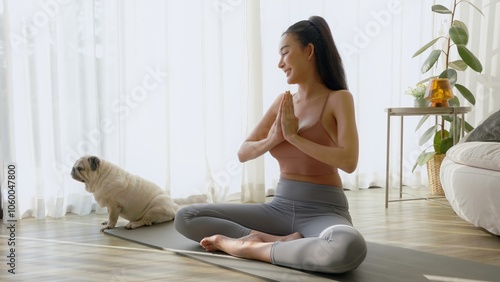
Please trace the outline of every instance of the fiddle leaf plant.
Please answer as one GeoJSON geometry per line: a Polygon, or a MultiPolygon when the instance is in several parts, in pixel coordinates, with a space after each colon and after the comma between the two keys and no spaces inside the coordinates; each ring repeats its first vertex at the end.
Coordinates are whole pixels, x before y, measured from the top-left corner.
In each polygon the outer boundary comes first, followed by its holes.
{"type": "MultiPolygon", "coordinates": [[[[420,83],[428,81],[438,77],[448,79],[452,88],[457,90],[460,95],[471,104],[475,106],[476,100],[474,95],[465,85],[458,83],[458,75],[457,71],[465,71],[469,68],[476,72],[481,73],[483,69],[482,65],[479,59],[466,47],[469,41],[469,32],[467,26],[464,22],[460,21],[455,18],[458,5],[469,5],[484,16],[480,9],[470,2],[463,0],[453,0],[453,5],[451,9],[439,4],[431,7],[432,12],[439,14],[450,15],[451,21],[447,34],[438,36],[423,46],[413,56],[413,58],[422,54],[431,47],[434,47],[425,60],[421,68],[421,72],[425,74],[438,65],[439,58],[444,59],[443,66],[444,70],[437,76],[431,76],[425,79],[420,83]],[[453,50],[457,60],[450,61],[453,50]]],[[[453,144],[453,136],[459,137],[460,128],[455,128],[451,118],[448,116],[441,116],[441,122],[427,129],[420,139],[418,144],[423,145],[434,136],[432,145],[425,149],[420,155],[412,171],[419,165],[424,165],[436,154],[445,154],[453,144]],[[430,152],[426,151],[431,148],[435,149],[430,152]],[[448,130],[444,129],[449,122],[448,130]]],[[[460,106],[460,102],[456,95],[448,102],[452,106],[460,106]]],[[[468,132],[474,129],[470,124],[464,121],[465,126],[464,130],[468,132]]],[[[422,126],[429,116],[424,116],[421,120],[416,129],[417,130],[422,126]]],[[[461,124],[461,118],[457,124],[461,124]]]]}

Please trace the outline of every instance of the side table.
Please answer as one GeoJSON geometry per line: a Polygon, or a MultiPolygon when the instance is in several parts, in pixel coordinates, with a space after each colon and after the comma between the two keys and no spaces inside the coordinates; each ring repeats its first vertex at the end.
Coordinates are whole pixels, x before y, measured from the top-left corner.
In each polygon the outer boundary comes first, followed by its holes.
{"type": "MultiPolygon", "coordinates": [[[[465,126],[464,115],[472,110],[472,107],[429,107],[425,108],[409,107],[397,107],[393,108],[388,108],[384,110],[387,112],[387,144],[386,167],[386,184],[385,207],[388,208],[388,202],[415,200],[428,199],[426,198],[406,199],[402,199],[402,179],[403,173],[402,169],[403,159],[403,134],[404,116],[420,116],[431,115],[435,116],[448,115],[453,116],[453,120],[455,127],[459,125],[458,115],[461,115],[461,127],[462,131],[460,135],[464,136],[465,132],[465,126]],[[400,125],[401,126],[400,133],[400,152],[399,175],[399,199],[393,200],[389,200],[389,178],[390,144],[391,116],[401,116],[400,125]]],[[[458,135],[453,135],[453,144],[456,144],[458,135]]]]}

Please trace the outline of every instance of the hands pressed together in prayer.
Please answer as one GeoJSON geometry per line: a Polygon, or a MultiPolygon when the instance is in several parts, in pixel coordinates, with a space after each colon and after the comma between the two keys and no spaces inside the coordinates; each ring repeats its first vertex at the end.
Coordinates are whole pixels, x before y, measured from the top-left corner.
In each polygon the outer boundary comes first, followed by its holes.
{"type": "Polygon", "coordinates": [[[294,112],[293,97],[288,90],[284,95],[275,121],[268,135],[274,141],[276,145],[280,143],[285,140],[290,141],[290,138],[296,134],[298,130],[298,118],[296,117],[294,112]]]}

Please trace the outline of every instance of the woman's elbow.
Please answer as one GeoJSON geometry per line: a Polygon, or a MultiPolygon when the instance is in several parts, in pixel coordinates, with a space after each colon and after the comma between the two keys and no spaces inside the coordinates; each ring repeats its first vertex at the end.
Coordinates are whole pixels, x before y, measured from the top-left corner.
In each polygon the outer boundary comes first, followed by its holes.
{"type": "Polygon", "coordinates": [[[248,159],[240,150],[237,155],[238,155],[238,158],[241,163],[243,163],[247,161],[248,159]]]}
{"type": "Polygon", "coordinates": [[[350,167],[346,167],[342,170],[345,172],[349,174],[353,173],[356,169],[356,166],[348,166],[350,167]]]}
{"type": "Polygon", "coordinates": [[[249,153],[251,152],[249,150],[245,149],[244,143],[239,149],[237,155],[240,162],[243,163],[253,158],[251,156],[249,153]]]}
{"type": "Polygon", "coordinates": [[[357,157],[356,159],[352,159],[346,160],[343,166],[339,168],[341,169],[345,172],[349,174],[353,173],[356,170],[358,161],[357,162],[357,157]]]}

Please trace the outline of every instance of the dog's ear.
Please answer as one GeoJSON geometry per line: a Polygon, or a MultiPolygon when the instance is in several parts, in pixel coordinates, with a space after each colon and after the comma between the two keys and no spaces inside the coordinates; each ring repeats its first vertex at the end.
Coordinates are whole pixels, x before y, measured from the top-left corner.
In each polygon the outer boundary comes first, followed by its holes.
{"type": "Polygon", "coordinates": [[[88,160],[89,161],[90,167],[92,171],[96,171],[98,168],[100,164],[100,159],[98,157],[92,156],[93,157],[89,157],[88,160]]]}

